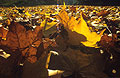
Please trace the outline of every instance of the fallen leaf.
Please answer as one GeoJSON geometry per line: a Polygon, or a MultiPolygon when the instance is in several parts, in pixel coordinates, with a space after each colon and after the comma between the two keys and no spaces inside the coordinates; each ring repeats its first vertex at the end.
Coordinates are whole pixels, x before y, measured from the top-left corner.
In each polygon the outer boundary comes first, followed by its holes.
{"type": "Polygon", "coordinates": [[[6,59],[12,55],[6,53],[6,52],[3,51],[1,55],[0,53],[0,57],[1,56],[6,59]]]}
{"type": "Polygon", "coordinates": [[[105,29],[100,32],[102,33],[98,34],[95,32],[91,32],[88,26],[87,25],[87,24],[84,20],[82,16],[82,13],[81,15],[81,20],[79,24],[75,27],[74,32],[75,30],[78,34],[79,33],[83,35],[87,38],[87,41],[83,42],[80,43],[83,43],[85,46],[90,47],[97,47],[97,44],[95,44],[99,41],[100,41],[102,35],[105,30],[105,29]]]}
{"type": "Polygon", "coordinates": [[[6,35],[7,37],[8,30],[3,27],[0,27],[0,37],[4,40],[6,40],[6,35]]]}
{"type": "Polygon", "coordinates": [[[42,44],[42,30],[40,26],[37,26],[34,31],[30,30],[27,31],[21,24],[14,22],[12,22],[9,27],[9,29],[8,33],[6,37],[6,41],[2,40],[0,40],[0,45],[9,47],[10,49],[14,51],[15,50],[17,49],[21,51],[23,56],[28,57],[28,60],[32,63],[36,61],[36,59],[32,59],[33,57],[32,58],[33,54],[35,56],[37,52],[37,49],[40,44],[42,44]]]}
{"type": "Polygon", "coordinates": [[[60,21],[66,28],[68,26],[69,18],[68,14],[65,10],[61,10],[59,14],[56,16],[59,21],[60,19],[60,21]]]}
{"type": "MultiPolygon", "coordinates": [[[[84,38],[84,41],[79,41],[79,43],[81,43],[88,47],[96,47],[97,48],[98,47],[96,43],[99,41],[100,41],[102,35],[105,30],[104,28],[103,32],[102,30],[100,34],[98,34],[95,32],[91,32],[88,26],[87,25],[87,24],[83,18],[82,16],[82,12],[81,14],[80,18],[81,16],[80,20],[77,21],[73,16],[69,18],[69,17],[66,11],[62,10],[57,17],[60,21],[63,25],[64,23],[65,28],[67,28],[73,32],[77,32],[76,33],[81,35],[81,36],[85,36],[82,38],[84,38]],[[85,39],[84,37],[85,37],[87,38],[85,39]]],[[[72,38],[70,39],[76,38],[77,39],[75,36],[75,33],[73,37],[73,34],[72,36],[71,34],[72,38]]]]}

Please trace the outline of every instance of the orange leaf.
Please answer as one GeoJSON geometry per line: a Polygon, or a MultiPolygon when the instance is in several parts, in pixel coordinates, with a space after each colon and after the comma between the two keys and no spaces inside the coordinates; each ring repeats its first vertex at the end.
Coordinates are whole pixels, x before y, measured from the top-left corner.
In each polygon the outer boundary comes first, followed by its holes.
{"type": "Polygon", "coordinates": [[[6,40],[6,35],[7,37],[8,30],[2,27],[0,27],[0,37],[5,40],[6,40]]]}
{"type": "Polygon", "coordinates": [[[67,25],[68,27],[69,17],[66,11],[64,10],[60,11],[60,12],[57,17],[59,19],[57,20],[61,20],[59,21],[64,24],[65,28],[67,25]]]}

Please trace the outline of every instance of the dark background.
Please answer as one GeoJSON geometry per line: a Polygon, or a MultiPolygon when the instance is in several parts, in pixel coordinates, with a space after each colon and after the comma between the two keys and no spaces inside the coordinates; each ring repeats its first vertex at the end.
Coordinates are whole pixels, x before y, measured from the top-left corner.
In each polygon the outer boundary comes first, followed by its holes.
{"type": "Polygon", "coordinates": [[[6,6],[10,7],[8,6],[30,6],[45,5],[50,5],[63,4],[64,1],[65,1],[67,5],[86,5],[101,6],[120,6],[120,0],[58,0],[59,1],[55,0],[0,0],[0,6],[4,6],[2,7],[6,6]]]}

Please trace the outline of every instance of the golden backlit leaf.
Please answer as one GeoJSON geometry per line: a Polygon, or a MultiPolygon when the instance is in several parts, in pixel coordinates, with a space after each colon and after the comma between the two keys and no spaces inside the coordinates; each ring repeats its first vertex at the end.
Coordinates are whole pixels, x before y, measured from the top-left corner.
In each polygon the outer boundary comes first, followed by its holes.
{"type": "Polygon", "coordinates": [[[46,68],[48,69],[49,64],[51,55],[51,51],[48,55],[46,63],[46,68]]]}
{"type": "Polygon", "coordinates": [[[105,29],[99,34],[98,34],[95,32],[91,32],[88,26],[87,25],[87,24],[83,18],[81,13],[81,20],[79,24],[77,26],[76,24],[76,28],[74,25],[73,31],[75,31],[80,34],[84,35],[87,39],[87,41],[85,42],[80,42],[83,43],[85,46],[90,47],[97,47],[97,44],[95,44],[99,41],[100,41],[102,35],[105,30],[105,29]]]}
{"type": "Polygon", "coordinates": [[[77,21],[73,16],[70,18],[69,17],[66,11],[62,10],[59,14],[57,18],[59,19],[62,24],[64,24],[64,26],[68,28],[70,30],[77,33],[82,35],[86,37],[86,41],[81,41],[81,43],[88,47],[96,47],[97,48],[98,47],[96,43],[99,41],[100,41],[102,35],[105,30],[104,30],[99,34],[98,34],[95,32],[91,32],[88,26],[87,25],[87,24],[83,18],[82,15],[82,14],[81,12],[80,20],[77,21]]]}
{"type": "Polygon", "coordinates": [[[65,10],[61,10],[57,17],[58,21],[59,19],[61,23],[64,24],[65,28],[66,27],[68,26],[69,18],[69,17],[66,11],[65,10]]]}
{"type": "Polygon", "coordinates": [[[75,28],[75,26],[80,22],[78,21],[72,16],[68,23],[68,25],[69,29],[73,31],[75,28]]]}

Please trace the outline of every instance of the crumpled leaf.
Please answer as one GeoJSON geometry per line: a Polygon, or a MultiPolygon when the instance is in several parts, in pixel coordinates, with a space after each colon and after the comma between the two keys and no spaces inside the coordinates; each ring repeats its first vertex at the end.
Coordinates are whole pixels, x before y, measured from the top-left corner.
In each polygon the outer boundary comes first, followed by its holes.
{"type": "Polygon", "coordinates": [[[0,27],[0,37],[4,40],[6,40],[6,35],[7,37],[8,30],[2,27],[0,27]]]}
{"type": "Polygon", "coordinates": [[[14,51],[15,50],[17,49],[21,51],[23,56],[24,56],[28,57],[30,62],[32,63],[35,62],[36,60],[35,58],[33,62],[33,59],[31,58],[35,57],[35,54],[36,56],[38,46],[42,43],[42,33],[41,29],[42,30],[40,26],[37,26],[34,31],[30,30],[26,31],[25,27],[18,23],[14,22],[12,22],[9,27],[9,29],[6,39],[6,41],[2,40],[0,40],[0,45],[9,47],[10,49],[14,51]]]}
{"type": "MultiPolygon", "coordinates": [[[[102,33],[98,34],[95,32],[91,32],[88,26],[87,25],[87,24],[83,18],[82,16],[82,12],[81,15],[80,22],[78,19],[78,21],[72,16],[70,19],[66,11],[62,10],[57,17],[59,19],[62,24],[64,24],[64,26],[73,32],[75,32],[79,34],[82,34],[85,38],[86,36],[86,41],[79,41],[79,44],[81,42],[83,44],[88,47],[96,47],[97,49],[97,44],[95,44],[99,41],[100,41],[102,35],[105,30],[105,29],[100,32],[102,33]]],[[[70,39],[73,39],[74,38],[72,34],[72,38],[70,39]]]]}

